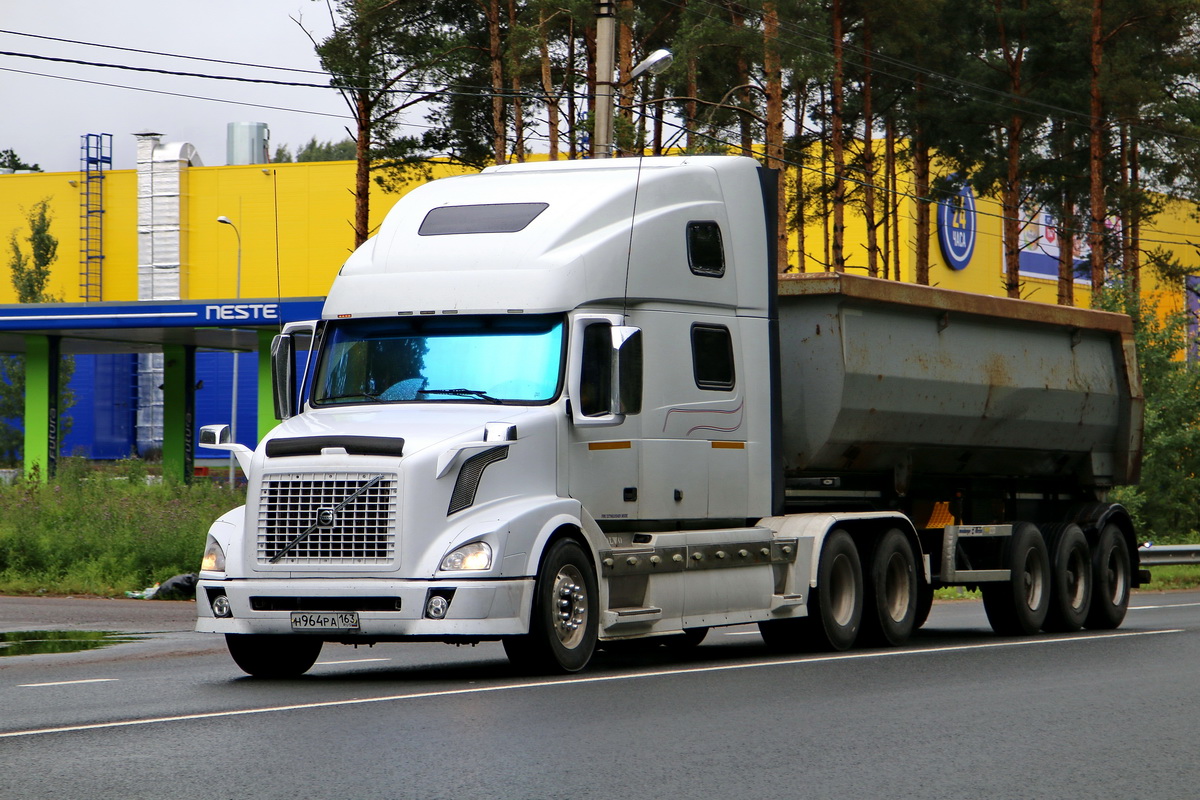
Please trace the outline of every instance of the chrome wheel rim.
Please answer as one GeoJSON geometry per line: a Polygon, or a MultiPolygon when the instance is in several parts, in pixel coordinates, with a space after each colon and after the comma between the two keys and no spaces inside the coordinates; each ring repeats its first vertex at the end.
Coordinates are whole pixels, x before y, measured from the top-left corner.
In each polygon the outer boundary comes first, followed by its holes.
{"type": "Polygon", "coordinates": [[[584,638],[588,620],[587,598],[583,576],[579,569],[572,565],[565,565],[558,571],[554,582],[552,600],[554,606],[552,615],[554,631],[560,643],[567,649],[578,647],[584,638]]]}

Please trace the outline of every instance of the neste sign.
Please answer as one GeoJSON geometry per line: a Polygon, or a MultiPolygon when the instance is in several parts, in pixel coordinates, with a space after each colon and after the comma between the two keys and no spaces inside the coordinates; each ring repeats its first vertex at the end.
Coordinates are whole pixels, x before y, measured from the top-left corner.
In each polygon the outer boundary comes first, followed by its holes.
{"type": "Polygon", "coordinates": [[[977,219],[975,197],[969,185],[964,184],[956,194],[938,202],[937,227],[939,244],[943,255],[948,265],[955,270],[963,270],[968,264],[973,254],[977,229],[977,219]]]}

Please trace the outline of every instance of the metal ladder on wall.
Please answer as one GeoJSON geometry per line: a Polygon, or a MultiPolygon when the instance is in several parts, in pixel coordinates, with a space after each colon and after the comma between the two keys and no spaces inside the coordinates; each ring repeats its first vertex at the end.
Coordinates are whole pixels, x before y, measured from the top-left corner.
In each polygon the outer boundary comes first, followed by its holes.
{"type": "Polygon", "coordinates": [[[104,179],[106,169],[112,169],[112,134],[86,134],[81,136],[80,157],[80,298],[86,302],[102,300],[103,252],[104,179]]]}

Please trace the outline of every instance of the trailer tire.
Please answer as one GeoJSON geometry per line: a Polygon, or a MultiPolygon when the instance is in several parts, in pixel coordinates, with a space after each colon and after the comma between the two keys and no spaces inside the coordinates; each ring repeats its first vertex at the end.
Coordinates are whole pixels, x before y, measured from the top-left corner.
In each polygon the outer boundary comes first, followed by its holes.
{"type": "Polygon", "coordinates": [[[560,539],[551,544],[543,560],[535,586],[529,634],[504,638],[503,645],[510,662],[521,671],[539,673],[571,673],[580,671],[587,666],[596,648],[598,635],[598,589],[594,570],[582,546],[573,539],[560,539]]]}
{"type": "Polygon", "coordinates": [[[1093,587],[1091,605],[1084,624],[1088,629],[1116,629],[1122,624],[1128,609],[1132,575],[1129,547],[1122,531],[1116,524],[1108,523],[1101,531],[1092,554],[1092,571],[1093,587]]]}
{"type": "Polygon", "coordinates": [[[323,640],[310,636],[254,634],[226,634],[226,644],[231,656],[240,669],[252,677],[272,679],[297,677],[308,671],[316,661],[323,646],[323,640]]]}
{"type": "Polygon", "coordinates": [[[1051,571],[1051,592],[1050,603],[1043,629],[1050,632],[1074,632],[1082,628],[1088,616],[1093,590],[1093,573],[1091,552],[1082,529],[1076,524],[1069,523],[1045,527],[1043,531],[1050,557],[1051,571]]]}
{"type": "Polygon", "coordinates": [[[918,583],[915,557],[910,543],[902,531],[893,528],[883,535],[877,542],[871,562],[870,574],[867,580],[862,624],[861,639],[867,643],[884,646],[899,646],[905,643],[915,629],[918,600],[918,583]]]}
{"type": "Polygon", "coordinates": [[[1050,561],[1044,538],[1036,525],[1026,522],[1014,523],[1012,536],[1004,546],[1004,563],[1011,572],[1009,581],[982,584],[981,588],[986,615],[994,631],[1003,635],[1030,635],[1036,633],[1044,624],[1049,607],[1050,595],[1050,561]]]}

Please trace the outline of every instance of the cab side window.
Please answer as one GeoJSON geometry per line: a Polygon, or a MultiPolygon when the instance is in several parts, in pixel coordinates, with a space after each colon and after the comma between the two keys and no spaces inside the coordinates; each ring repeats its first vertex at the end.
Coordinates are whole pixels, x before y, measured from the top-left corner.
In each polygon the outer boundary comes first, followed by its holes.
{"type": "Polygon", "coordinates": [[[735,384],[735,374],[732,339],[728,327],[698,324],[693,326],[691,332],[693,369],[695,382],[699,388],[708,390],[729,391],[733,389],[735,384]]]}
{"type": "Polygon", "coordinates": [[[722,237],[719,224],[714,221],[692,221],[687,224],[686,232],[689,267],[692,273],[699,276],[721,278],[725,272],[725,266],[722,237]]]}

